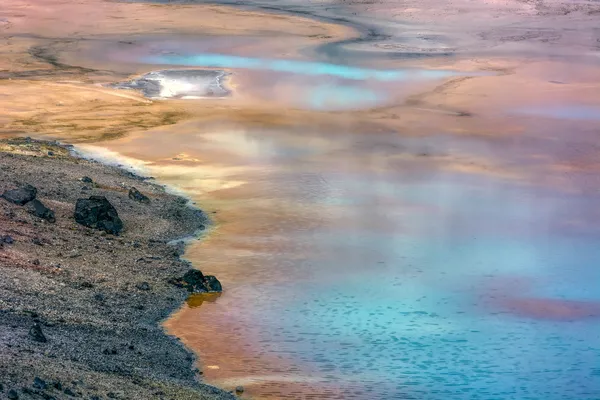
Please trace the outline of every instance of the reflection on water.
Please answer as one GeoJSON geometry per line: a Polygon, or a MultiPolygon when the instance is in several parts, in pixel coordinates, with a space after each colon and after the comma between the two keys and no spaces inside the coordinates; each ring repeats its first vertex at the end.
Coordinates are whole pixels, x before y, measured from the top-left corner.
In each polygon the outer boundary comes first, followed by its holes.
{"type": "Polygon", "coordinates": [[[516,110],[516,113],[527,115],[538,116],[552,118],[568,119],[589,120],[594,121],[592,120],[600,121],[600,107],[595,106],[571,105],[565,106],[556,106],[534,107],[526,107],[516,110]]]}
{"type": "Polygon", "coordinates": [[[459,138],[445,135],[407,139],[392,133],[295,131],[248,131],[223,127],[207,131],[192,123],[171,130],[157,131],[107,144],[117,152],[154,161],[147,165],[154,176],[183,188],[209,210],[216,210],[217,231],[186,254],[206,272],[219,276],[227,291],[214,302],[194,298],[167,323],[168,329],[201,354],[208,381],[231,388],[241,383],[256,398],[381,399],[593,399],[600,393],[600,335],[600,270],[595,267],[600,256],[598,194],[587,190],[588,176],[571,175],[570,187],[537,184],[553,165],[568,156],[556,151],[565,145],[542,140],[549,127],[526,138],[516,148],[480,139],[459,138]],[[454,157],[470,162],[469,154],[497,162],[497,168],[528,162],[519,179],[503,179],[493,172],[473,174],[456,173],[454,157]],[[541,146],[555,159],[531,159],[541,146]],[[187,170],[172,158],[184,150],[187,170]],[[237,183],[231,186],[206,184],[218,179],[237,183]],[[193,183],[188,176],[203,177],[193,183]]]}
{"type": "Polygon", "coordinates": [[[201,293],[197,294],[194,294],[188,297],[186,301],[187,306],[191,308],[197,308],[201,306],[206,302],[208,303],[212,303],[216,302],[221,295],[221,293],[201,293]]]}
{"type": "Polygon", "coordinates": [[[307,103],[312,109],[322,110],[329,109],[367,108],[385,102],[385,96],[377,91],[350,86],[339,86],[328,84],[322,84],[310,90],[307,103]]]}

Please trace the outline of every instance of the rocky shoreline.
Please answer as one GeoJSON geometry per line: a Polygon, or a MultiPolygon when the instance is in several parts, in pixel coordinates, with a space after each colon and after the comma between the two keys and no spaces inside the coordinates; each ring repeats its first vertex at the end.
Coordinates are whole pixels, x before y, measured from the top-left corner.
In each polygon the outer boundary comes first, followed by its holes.
{"type": "Polygon", "coordinates": [[[35,200],[23,205],[0,198],[0,399],[233,399],[232,394],[201,383],[201,372],[194,369],[194,356],[174,338],[166,335],[160,323],[185,300],[188,291],[220,290],[217,279],[192,271],[190,263],[180,258],[184,245],[177,240],[204,229],[209,220],[204,213],[189,206],[185,199],[166,193],[164,187],[122,169],[75,157],[68,146],[29,139],[0,140],[0,193],[30,185],[36,189],[35,200]],[[105,197],[118,212],[122,229],[83,226],[74,213],[77,200],[105,197]]]}

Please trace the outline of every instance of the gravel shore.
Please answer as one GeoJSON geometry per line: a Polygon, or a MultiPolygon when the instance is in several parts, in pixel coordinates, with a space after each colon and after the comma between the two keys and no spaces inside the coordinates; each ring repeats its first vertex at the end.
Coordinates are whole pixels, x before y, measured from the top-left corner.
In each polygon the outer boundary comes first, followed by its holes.
{"type": "Polygon", "coordinates": [[[0,140],[0,193],[29,184],[37,189],[37,199],[54,212],[55,222],[36,216],[32,208],[0,199],[0,399],[72,399],[232,399],[234,395],[201,383],[201,372],[194,369],[194,356],[174,338],[166,335],[160,323],[185,300],[188,292],[168,282],[182,276],[193,267],[180,257],[184,243],[175,241],[203,230],[208,221],[205,214],[189,206],[185,199],[166,193],[163,187],[121,169],[74,157],[68,146],[25,139],[0,140]],[[78,224],[73,217],[77,199],[104,195],[116,209],[125,228],[118,236],[78,224]],[[129,197],[131,187],[137,188],[149,201],[129,197]]]}

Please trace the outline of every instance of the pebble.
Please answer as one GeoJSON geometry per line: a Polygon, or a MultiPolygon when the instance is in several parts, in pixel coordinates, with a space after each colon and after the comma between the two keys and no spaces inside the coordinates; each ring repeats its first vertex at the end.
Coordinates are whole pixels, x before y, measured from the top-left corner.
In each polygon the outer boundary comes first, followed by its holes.
{"type": "Polygon", "coordinates": [[[48,386],[46,382],[42,379],[38,377],[36,377],[34,378],[33,387],[40,390],[44,390],[47,389],[48,386]]]}
{"type": "Polygon", "coordinates": [[[237,386],[235,389],[236,393],[243,393],[244,391],[244,387],[242,386],[237,386]]]}
{"type": "Polygon", "coordinates": [[[29,331],[29,335],[31,339],[37,342],[43,343],[47,343],[47,339],[45,336],[39,323],[35,322],[29,331]]]}
{"type": "Polygon", "coordinates": [[[147,282],[142,282],[138,284],[137,283],[136,288],[139,290],[143,291],[147,291],[151,290],[151,287],[149,283],[147,282]]]}

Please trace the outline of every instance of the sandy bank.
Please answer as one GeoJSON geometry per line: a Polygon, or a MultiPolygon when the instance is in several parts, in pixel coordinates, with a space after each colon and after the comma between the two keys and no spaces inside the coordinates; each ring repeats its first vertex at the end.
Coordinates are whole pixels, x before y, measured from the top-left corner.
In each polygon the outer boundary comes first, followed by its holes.
{"type": "Polygon", "coordinates": [[[164,188],[120,169],[73,157],[67,148],[53,144],[20,139],[0,142],[0,192],[27,183],[38,188],[37,198],[55,212],[56,222],[50,223],[29,213],[27,208],[0,199],[0,317],[0,389],[0,397],[4,398],[10,390],[16,390],[20,398],[69,398],[75,396],[93,399],[117,398],[128,399],[227,399],[231,395],[197,382],[200,376],[193,368],[194,358],[176,339],[165,335],[159,323],[181,304],[188,293],[167,282],[170,278],[182,276],[192,266],[179,258],[181,247],[166,244],[171,240],[186,236],[204,228],[207,218],[203,213],[188,206],[185,199],[165,193],[164,188]],[[125,228],[119,237],[76,224],[72,216],[76,200],[91,195],[105,195],[118,211],[125,228]],[[133,185],[150,198],[149,205],[128,198],[128,191],[133,185]],[[30,331],[37,322],[48,342],[36,341],[30,331]],[[83,176],[91,177],[93,183],[80,181],[83,176]],[[44,382],[33,384],[36,377],[44,382]]]}

